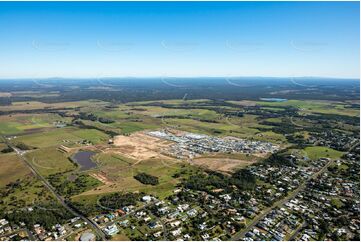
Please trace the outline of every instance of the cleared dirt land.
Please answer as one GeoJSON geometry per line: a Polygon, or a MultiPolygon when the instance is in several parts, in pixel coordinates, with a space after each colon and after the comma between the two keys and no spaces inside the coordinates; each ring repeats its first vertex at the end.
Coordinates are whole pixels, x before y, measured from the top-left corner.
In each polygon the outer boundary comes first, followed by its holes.
{"type": "Polygon", "coordinates": [[[162,149],[168,147],[171,143],[171,142],[154,137],[148,135],[142,132],[137,132],[129,136],[125,136],[121,135],[114,137],[114,145],[117,149],[112,149],[113,152],[119,153],[127,157],[138,160],[146,160],[152,158],[165,158],[165,156],[161,154],[162,149]]]}
{"type": "Polygon", "coordinates": [[[226,172],[228,173],[233,171],[237,168],[243,167],[252,164],[256,162],[256,160],[242,160],[238,159],[222,158],[211,158],[207,157],[209,158],[199,158],[192,160],[192,164],[203,167],[208,169],[222,172],[226,172]]]}

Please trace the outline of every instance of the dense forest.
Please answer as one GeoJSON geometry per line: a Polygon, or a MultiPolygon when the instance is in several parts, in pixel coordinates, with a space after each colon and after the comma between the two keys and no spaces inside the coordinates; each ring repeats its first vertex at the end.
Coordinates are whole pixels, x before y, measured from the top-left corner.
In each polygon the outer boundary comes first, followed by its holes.
{"type": "Polygon", "coordinates": [[[235,172],[230,176],[217,172],[213,171],[201,172],[188,178],[184,183],[184,187],[192,190],[205,191],[213,195],[215,189],[224,189],[228,192],[232,191],[234,186],[242,190],[251,190],[255,187],[256,183],[256,178],[249,170],[241,169],[235,172]]]}
{"type": "Polygon", "coordinates": [[[30,79],[16,80],[0,80],[0,91],[5,92],[32,91],[39,93],[43,92],[47,93],[54,92],[59,94],[51,96],[46,95],[32,96],[12,95],[8,97],[0,97],[0,105],[7,105],[17,101],[39,101],[49,103],[95,99],[107,101],[123,102],[161,100],[174,99],[203,99],[226,100],[239,100],[244,99],[257,100],[261,97],[273,97],[291,99],[303,99],[306,97],[311,100],[354,100],[359,99],[359,80],[353,79],[300,78],[296,81],[305,85],[297,85],[288,78],[258,78],[254,77],[232,78],[232,81],[222,77],[218,78],[145,78],[141,79],[133,78],[109,78],[103,79],[100,83],[98,79],[69,79],[53,78],[34,81],[30,79]],[[312,91],[306,85],[313,85],[312,91]],[[288,92],[291,88],[294,92],[288,92]]]}

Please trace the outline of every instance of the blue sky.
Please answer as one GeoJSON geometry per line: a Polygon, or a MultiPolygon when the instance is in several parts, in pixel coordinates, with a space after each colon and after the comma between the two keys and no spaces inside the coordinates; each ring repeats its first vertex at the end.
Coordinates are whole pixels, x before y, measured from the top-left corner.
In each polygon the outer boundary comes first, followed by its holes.
{"type": "Polygon", "coordinates": [[[359,78],[359,35],[359,2],[195,2],[64,2],[38,3],[24,2],[0,2],[0,78],[78,77],[135,76],[143,77],[157,76],[313,76],[359,78]]]}

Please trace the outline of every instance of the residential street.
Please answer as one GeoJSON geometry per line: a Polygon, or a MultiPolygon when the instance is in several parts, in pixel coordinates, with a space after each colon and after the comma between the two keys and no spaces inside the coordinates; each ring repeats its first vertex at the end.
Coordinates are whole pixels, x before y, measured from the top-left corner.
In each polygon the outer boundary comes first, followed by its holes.
{"type": "Polygon", "coordinates": [[[259,215],[255,217],[251,223],[246,226],[243,230],[232,237],[231,240],[239,240],[252,228],[261,220],[271,211],[275,208],[282,205],[296,197],[298,193],[304,189],[307,182],[312,179],[315,178],[326,170],[333,162],[331,159],[320,171],[319,171],[312,175],[308,180],[303,183],[296,189],[290,194],[284,198],[276,202],[270,207],[262,211],[259,215]]]}

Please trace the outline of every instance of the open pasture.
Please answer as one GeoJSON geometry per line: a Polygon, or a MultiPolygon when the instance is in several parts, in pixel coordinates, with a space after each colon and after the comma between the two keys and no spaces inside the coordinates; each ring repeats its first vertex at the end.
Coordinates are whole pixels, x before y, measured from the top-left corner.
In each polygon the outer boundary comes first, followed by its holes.
{"type": "Polygon", "coordinates": [[[263,101],[257,102],[257,104],[266,107],[276,107],[274,106],[283,107],[290,106],[298,108],[302,113],[307,114],[313,113],[332,114],[351,116],[360,116],[359,108],[353,108],[347,107],[347,103],[340,102],[326,101],[322,101],[300,100],[289,100],[284,102],[265,102],[263,101]]]}
{"type": "Polygon", "coordinates": [[[99,168],[94,174],[93,177],[97,178],[105,183],[113,183],[123,176],[127,173],[131,171],[133,166],[137,163],[137,161],[123,156],[115,152],[111,151],[112,152],[107,151],[96,154],[93,159],[98,164],[99,168]]]}
{"type": "Polygon", "coordinates": [[[24,110],[45,109],[52,109],[73,108],[78,108],[91,106],[98,105],[102,105],[106,104],[106,102],[95,100],[87,100],[85,101],[69,102],[49,103],[45,103],[37,101],[19,102],[14,102],[10,105],[2,106],[0,106],[0,111],[18,111],[24,110]]]}
{"type": "Polygon", "coordinates": [[[275,143],[284,143],[286,140],[283,135],[275,133],[271,131],[262,132],[257,128],[271,128],[271,126],[264,125],[260,125],[256,115],[245,115],[242,117],[231,117],[233,118],[220,117],[220,119],[217,119],[217,123],[208,122],[204,122],[200,120],[190,119],[179,119],[175,118],[165,119],[165,124],[169,127],[190,132],[197,133],[201,133],[209,135],[222,136],[232,136],[240,138],[259,140],[272,142],[275,143]]]}
{"type": "Polygon", "coordinates": [[[138,113],[144,115],[155,117],[179,116],[188,117],[192,119],[216,119],[220,117],[220,115],[216,113],[216,112],[212,110],[202,109],[182,109],[166,108],[158,106],[135,106],[131,109],[134,113],[138,113]]]}
{"type": "Polygon", "coordinates": [[[130,165],[124,163],[124,161],[119,161],[119,165],[116,165],[114,160],[109,161],[109,165],[104,158],[102,164],[99,168],[99,172],[107,177],[111,178],[111,183],[105,184],[94,189],[84,192],[78,196],[97,195],[106,193],[123,191],[136,192],[145,192],[157,196],[164,197],[167,195],[171,194],[176,185],[180,181],[172,176],[181,170],[183,166],[190,166],[179,161],[174,160],[152,159],[137,162],[130,165]],[[144,172],[151,175],[159,177],[159,184],[154,186],[142,184],[133,177],[142,172],[144,172]]]}
{"type": "Polygon", "coordinates": [[[315,160],[321,158],[340,159],[344,153],[344,152],[339,151],[326,147],[319,146],[315,146],[313,147],[306,147],[304,150],[309,158],[312,160],[315,160]]]}
{"type": "Polygon", "coordinates": [[[60,96],[60,92],[58,91],[43,92],[41,91],[13,91],[15,92],[11,92],[11,95],[15,97],[21,97],[34,98],[51,97],[56,97],[60,96]]]}
{"type": "Polygon", "coordinates": [[[14,142],[21,142],[26,144],[30,146],[41,148],[45,147],[65,145],[66,146],[81,146],[80,144],[83,140],[87,140],[94,144],[104,143],[108,141],[109,136],[99,130],[93,129],[80,129],[72,127],[67,127],[63,128],[54,129],[48,132],[41,133],[37,133],[26,135],[20,136],[15,139],[14,138],[14,142]]]}
{"type": "Polygon", "coordinates": [[[6,135],[15,134],[19,134],[23,132],[38,129],[55,127],[54,122],[60,121],[65,122],[69,122],[71,118],[63,118],[56,114],[49,114],[45,113],[43,114],[24,114],[2,115],[0,117],[0,134],[6,135]]]}
{"type": "Polygon", "coordinates": [[[42,175],[47,176],[51,174],[55,174],[56,173],[69,171],[73,170],[78,167],[72,163],[68,158],[68,154],[61,152],[55,147],[47,147],[31,151],[26,154],[26,157],[32,164],[42,175]]]}
{"type": "Polygon", "coordinates": [[[118,123],[112,124],[110,125],[113,127],[117,128],[120,132],[122,134],[129,134],[140,131],[145,130],[150,130],[159,128],[160,124],[160,120],[155,119],[155,118],[148,117],[144,116],[146,117],[140,119],[119,121],[118,123]]]}
{"type": "Polygon", "coordinates": [[[18,179],[22,179],[26,176],[30,174],[31,174],[31,172],[21,159],[14,153],[9,153],[7,154],[0,154],[0,187],[2,187],[10,183],[10,182],[14,182],[18,180],[18,179]]]}
{"type": "Polygon", "coordinates": [[[27,207],[36,207],[44,210],[44,206],[50,206],[52,209],[55,206],[59,206],[59,204],[53,195],[49,191],[42,183],[42,182],[32,175],[28,175],[19,177],[20,182],[15,186],[10,186],[6,188],[0,188],[6,190],[10,193],[5,195],[1,198],[0,211],[12,211],[26,208],[27,207]]]}
{"type": "Polygon", "coordinates": [[[89,125],[105,130],[127,135],[139,131],[156,129],[162,126],[161,119],[156,118],[149,116],[139,114],[129,113],[123,110],[117,111],[112,111],[108,113],[104,111],[100,111],[90,112],[100,117],[110,118],[115,121],[112,123],[102,123],[98,121],[82,120],[83,124],[89,125]]]}
{"type": "Polygon", "coordinates": [[[191,103],[191,104],[208,101],[210,100],[206,99],[199,99],[189,100],[185,101],[180,99],[171,99],[167,100],[162,100],[152,101],[148,101],[130,102],[126,104],[129,106],[146,105],[147,105],[157,102],[155,103],[170,104],[178,104],[191,103]]]}

